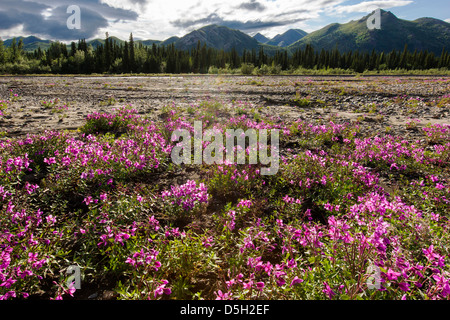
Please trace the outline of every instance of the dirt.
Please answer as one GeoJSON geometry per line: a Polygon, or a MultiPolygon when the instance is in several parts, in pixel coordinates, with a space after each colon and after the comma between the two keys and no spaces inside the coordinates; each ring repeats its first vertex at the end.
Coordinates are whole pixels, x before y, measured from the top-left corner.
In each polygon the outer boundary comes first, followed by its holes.
{"type": "Polygon", "coordinates": [[[311,121],[321,118],[330,119],[336,122],[357,122],[366,130],[376,132],[390,132],[407,136],[414,136],[419,128],[429,123],[449,124],[450,104],[436,106],[435,101],[450,93],[450,77],[440,77],[410,76],[406,77],[388,76],[361,77],[335,76],[312,77],[308,76],[208,76],[185,75],[166,77],[102,77],[60,76],[26,77],[0,77],[0,100],[8,100],[11,92],[18,95],[16,101],[12,101],[0,119],[0,129],[9,137],[21,136],[46,130],[75,130],[83,124],[86,116],[93,112],[112,112],[115,107],[131,104],[140,113],[156,117],[162,108],[173,104],[187,107],[203,100],[217,100],[230,107],[235,106],[241,101],[259,107],[259,112],[265,115],[280,117],[280,121],[301,119],[311,121]],[[417,104],[404,101],[408,99],[419,99],[417,104]],[[48,103],[56,99],[57,103],[49,107],[48,103]],[[403,100],[396,98],[404,95],[408,98],[403,100]],[[306,103],[301,104],[303,98],[306,103]]]}

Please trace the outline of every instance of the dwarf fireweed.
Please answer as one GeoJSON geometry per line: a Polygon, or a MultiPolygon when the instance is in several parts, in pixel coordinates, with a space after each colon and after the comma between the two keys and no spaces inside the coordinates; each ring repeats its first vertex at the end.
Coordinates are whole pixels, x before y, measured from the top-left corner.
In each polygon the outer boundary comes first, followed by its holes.
{"type": "Polygon", "coordinates": [[[80,265],[82,289],[85,281],[100,286],[107,285],[117,299],[436,299],[450,299],[450,230],[448,221],[450,184],[448,159],[450,152],[448,125],[431,125],[418,132],[422,139],[413,139],[392,135],[363,135],[357,126],[337,121],[306,121],[262,116],[251,103],[235,102],[237,111],[212,101],[190,105],[194,119],[202,122],[202,128],[183,116],[183,107],[174,105],[161,115],[164,121],[152,120],[131,106],[118,108],[110,113],[91,113],[79,133],[50,131],[19,138],[0,139],[0,299],[75,299],[81,295],[72,284],[67,285],[67,268],[80,265]],[[258,151],[261,134],[257,130],[279,130],[279,145],[271,154],[273,175],[261,175],[263,162],[250,163],[254,151],[258,151]],[[177,129],[213,157],[223,156],[223,163],[175,164],[171,158],[173,152],[192,151],[190,160],[196,160],[192,143],[182,150],[183,142],[171,137],[177,129]],[[247,144],[226,149],[226,138],[233,136],[233,143],[241,137],[251,140],[250,129],[256,130],[256,149],[247,144]],[[213,139],[204,139],[209,128],[212,137],[222,138],[224,148],[214,148],[213,139]],[[275,163],[276,151],[280,151],[279,164],[275,163]],[[234,134],[227,135],[227,129],[234,129],[234,134]],[[194,139],[202,131],[202,139],[194,139]]]}

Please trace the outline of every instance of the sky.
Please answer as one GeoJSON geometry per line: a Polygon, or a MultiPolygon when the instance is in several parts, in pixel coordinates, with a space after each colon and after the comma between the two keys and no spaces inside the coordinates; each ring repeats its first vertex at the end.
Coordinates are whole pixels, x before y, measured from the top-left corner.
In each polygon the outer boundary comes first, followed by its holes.
{"type": "Polygon", "coordinates": [[[33,35],[45,39],[62,41],[66,42],[81,39],[104,38],[106,32],[110,35],[126,40],[132,32],[135,40],[164,40],[172,36],[182,36],[194,30],[210,24],[221,25],[240,30],[252,36],[258,32],[269,38],[291,29],[301,29],[307,32],[315,31],[331,23],[345,23],[367,15],[377,8],[390,11],[400,19],[413,20],[423,17],[432,17],[450,22],[450,0],[444,0],[313,0],[142,0],[0,0],[0,37],[4,40],[8,38],[33,35]],[[67,9],[72,6],[76,6],[75,11],[67,9]]]}

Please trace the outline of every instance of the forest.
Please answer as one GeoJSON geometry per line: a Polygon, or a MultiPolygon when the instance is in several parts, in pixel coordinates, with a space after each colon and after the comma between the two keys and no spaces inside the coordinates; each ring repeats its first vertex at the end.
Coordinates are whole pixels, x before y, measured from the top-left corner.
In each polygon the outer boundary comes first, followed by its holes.
{"type": "Polygon", "coordinates": [[[0,39],[0,74],[9,74],[111,74],[134,73],[157,74],[162,73],[171,74],[192,73],[199,74],[238,73],[246,75],[255,74],[264,75],[288,73],[295,74],[298,69],[337,70],[354,72],[396,70],[428,70],[433,69],[446,70],[450,69],[450,55],[444,47],[439,56],[425,50],[411,52],[406,45],[403,51],[379,52],[361,52],[357,51],[341,52],[336,48],[330,51],[316,49],[309,45],[304,48],[289,52],[281,48],[273,53],[265,52],[263,45],[257,50],[244,50],[241,55],[234,49],[228,52],[209,47],[199,42],[189,50],[177,49],[174,44],[166,46],[144,46],[141,42],[136,42],[130,33],[129,41],[119,44],[107,35],[103,43],[96,46],[88,45],[84,38],[69,45],[61,42],[53,42],[47,50],[37,49],[32,52],[24,52],[22,39],[13,39],[11,46],[6,47],[0,39]]]}

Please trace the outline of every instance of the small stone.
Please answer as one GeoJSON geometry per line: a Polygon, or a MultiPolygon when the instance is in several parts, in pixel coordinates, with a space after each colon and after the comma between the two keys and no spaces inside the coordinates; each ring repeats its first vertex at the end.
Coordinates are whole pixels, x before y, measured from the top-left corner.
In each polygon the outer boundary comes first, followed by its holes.
{"type": "Polygon", "coordinates": [[[97,292],[93,294],[92,293],[89,297],[88,295],[88,299],[94,299],[98,297],[98,292],[97,292]]]}

